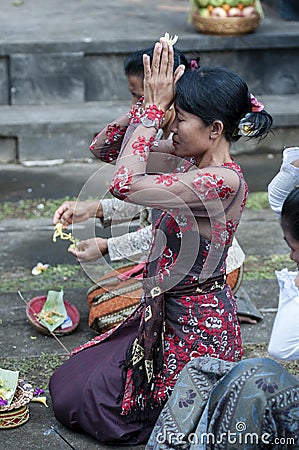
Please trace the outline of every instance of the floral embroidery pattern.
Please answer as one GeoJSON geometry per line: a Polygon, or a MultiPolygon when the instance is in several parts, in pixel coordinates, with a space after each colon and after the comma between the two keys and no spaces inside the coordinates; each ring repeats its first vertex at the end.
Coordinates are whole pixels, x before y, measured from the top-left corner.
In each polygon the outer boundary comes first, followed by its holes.
{"type": "MultiPolygon", "coordinates": [[[[242,356],[242,344],[240,326],[237,319],[236,303],[229,287],[225,287],[212,293],[173,297],[170,292],[165,294],[165,299],[167,306],[167,315],[164,335],[163,368],[155,374],[155,383],[153,387],[153,405],[161,405],[169,396],[183,367],[193,358],[208,355],[232,362],[242,356]]],[[[192,235],[191,220],[183,209],[174,210],[155,215],[154,228],[165,232],[167,238],[163,253],[152,253],[155,257],[149,262],[150,276],[155,275],[158,281],[162,280],[171,275],[175,270],[182,240],[183,232],[188,231],[192,235]]],[[[239,221],[228,220],[224,223],[218,222],[211,224],[211,229],[215,231],[212,240],[201,236],[200,243],[201,248],[200,255],[194,266],[194,270],[183,280],[186,284],[197,277],[213,245],[218,241],[225,245],[229,243],[239,221]]],[[[216,189],[217,197],[227,199],[235,191],[224,185],[223,179],[212,174],[200,175],[194,170],[195,180],[199,182],[199,188],[204,196],[206,192],[212,199],[216,189]],[[202,183],[206,182],[207,187],[202,183]]],[[[111,192],[125,197],[130,188],[131,179],[133,175],[127,167],[122,166],[115,176],[111,185],[111,192]]],[[[137,406],[139,399],[133,390],[132,373],[130,368],[127,373],[125,396],[123,400],[123,408],[125,415],[132,406],[137,406]]],[[[178,181],[177,173],[154,175],[156,184],[162,184],[167,187],[178,181]]],[[[197,402],[191,390],[181,397],[181,407],[185,408],[197,402]]],[[[133,149],[137,157],[141,156],[143,141],[136,140],[136,145],[133,149]]],[[[228,168],[232,168],[242,176],[239,167],[233,163],[227,163],[228,168]]],[[[215,276],[224,268],[221,261],[215,270],[215,276]]],[[[87,345],[92,346],[100,341],[94,339],[87,345]]],[[[241,202],[238,198],[238,209],[241,202]]],[[[245,203],[244,193],[242,202],[245,203]]]]}
{"type": "Polygon", "coordinates": [[[175,263],[177,258],[177,255],[173,253],[171,249],[166,247],[164,250],[162,257],[160,259],[160,272],[162,275],[162,279],[163,277],[163,275],[168,275],[169,277],[171,268],[175,263]]]}
{"type": "Polygon", "coordinates": [[[106,130],[106,134],[107,138],[105,142],[108,145],[112,144],[113,142],[117,142],[125,133],[127,129],[127,126],[123,126],[116,124],[112,124],[114,125],[108,125],[106,130]]]}
{"type": "Polygon", "coordinates": [[[110,187],[110,191],[113,195],[122,200],[125,199],[130,189],[130,183],[131,185],[133,171],[124,166],[121,166],[115,174],[112,180],[110,187]]]}
{"type": "Polygon", "coordinates": [[[144,112],[142,106],[144,98],[142,95],[138,100],[135,105],[132,105],[129,114],[128,112],[129,124],[135,123],[139,123],[140,122],[140,118],[144,112]]]}
{"type": "Polygon", "coordinates": [[[220,177],[215,174],[204,173],[197,177],[193,180],[193,184],[197,190],[199,194],[200,199],[203,201],[209,201],[214,200],[219,198],[222,200],[227,199],[235,192],[235,190],[224,184],[224,178],[220,177]]]}
{"type": "Polygon", "coordinates": [[[241,213],[242,212],[245,206],[248,195],[248,186],[246,183],[245,188],[244,197],[241,204],[240,209],[241,213]]]}
{"type": "Polygon", "coordinates": [[[191,389],[190,389],[186,391],[186,395],[185,398],[182,398],[180,399],[178,404],[180,408],[187,407],[190,405],[194,404],[194,398],[196,397],[196,393],[191,389]]]}
{"type": "Polygon", "coordinates": [[[164,116],[164,111],[157,106],[156,105],[152,105],[150,106],[149,106],[145,109],[144,116],[147,116],[148,119],[153,120],[157,119],[160,123],[164,116]]]}
{"type": "Polygon", "coordinates": [[[270,393],[274,393],[278,388],[278,384],[277,386],[276,382],[271,382],[271,379],[269,378],[262,378],[257,380],[256,380],[255,384],[257,385],[258,389],[262,389],[265,393],[267,391],[270,393]]]}
{"type": "Polygon", "coordinates": [[[212,234],[212,241],[214,245],[225,246],[230,244],[232,240],[234,234],[237,228],[238,224],[238,223],[232,220],[228,220],[225,225],[221,222],[214,221],[213,225],[212,234]]]}
{"type": "Polygon", "coordinates": [[[103,147],[101,148],[96,148],[96,145],[101,134],[101,133],[97,134],[89,146],[90,150],[96,150],[99,158],[103,161],[109,163],[117,159],[119,151],[119,149],[112,146],[119,142],[123,137],[127,129],[127,126],[122,126],[118,124],[114,124],[107,126],[105,134],[106,134],[107,138],[103,147]]]}
{"type": "MultiPolygon", "coordinates": [[[[214,294],[209,294],[205,295],[207,307],[203,307],[201,303],[202,295],[185,297],[181,298],[176,313],[172,312],[178,323],[181,330],[182,336],[177,334],[169,325],[166,326],[164,350],[164,370],[158,375],[156,385],[156,400],[157,404],[163,402],[170,394],[183,367],[193,358],[208,355],[229,361],[238,360],[242,355],[242,345],[240,327],[237,319],[235,302],[232,298],[231,292],[227,291],[225,297],[225,301],[218,299],[218,307],[212,306],[214,294]],[[222,324],[221,328],[207,328],[205,322],[211,318],[216,321],[222,319],[222,324]],[[174,364],[173,357],[175,358],[178,363],[174,364]],[[194,318],[201,318],[201,320],[194,320],[194,318]],[[172,363],[170,368],[169,360],[172,363]],[[209,305],[208,298],[211,304],[209,305]]],[[[193,401],[193,397],[187,394],[186,398],[181,400],[185,403],[188,398],[193,401]]],[[[187,403],[181,406],[188,407],[187,403]]]]}
{"type": "MultiPolygon", "coordinates": [[[[175,167],[174,172],[175,173],[185,173],[189,171],[193,166],[194,168],[194,158],[189,158],[191,159],[184,159],[184,160],[179,162],[179,164],[175,167]]],[[[175,155],[175,152],[174,153],[175,155]]]]}
{"type": "Polygon", "coordinates": [[[178,181],[178,177],[174,175],[168,174],[160,174],[160,175],[156,177],[156,183],[159,184],[163,184],[168,187],[172,185],[173,183],[178,181]]]}
{"type": "Polygon", "coordinates": [[[165,224],[169,233],[183,233],[189,230],[192,230],[192,220],[189,215],[184,214],[178,210],[172,210],[167,216],[165,222],[165,224]]]}
{"type": "Polygon", "coordinates": [[[156,138],[152,137],[147,141],[145,137],[143,136],[138,136],[137,141],[136,141],[132,144],[133,152],[134,155],[139,155],[139,161],[147,161],[147,158],[150,148],[154,143],[155,139],[156,138]]]}

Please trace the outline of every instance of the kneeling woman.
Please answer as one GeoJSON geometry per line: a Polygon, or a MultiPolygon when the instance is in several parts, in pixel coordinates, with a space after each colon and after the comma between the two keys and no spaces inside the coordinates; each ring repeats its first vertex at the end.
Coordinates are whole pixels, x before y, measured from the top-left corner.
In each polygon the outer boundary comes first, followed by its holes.
{"type": "Polygon", "coordinates": [[[171,393],[180,372],[192,357],[207,355],[229,361],[238,361],[243,353],[235,300],[225,278],[225,260],[246,201],[247,187],[240,169],[230,157],[230,145],[243,134],[249,137],[265,136],[272,125],[272,118],[249,92],[246,83],[236,74],[224,68],[203,68],[185,72],[182,66],[173,72],[173,47],[165,43],[156,43],[152,63],[144,54],[144,109],[134,116],[127,131],[110,188],[113,195],[125,201],[152,207],[154,236],[151,253],[144,274],[144,290],[140,304],[132,315],[116,328],[81,347],[54,373],[50,381],[50,388],[55,416],[62,424],[75,431],[86,432],[105,443],[136,444],[146,442],[161,410],[171,393]],[[161,125],[165,112],[174,101],[176,117],[171,127],[173,141],[155,141],[156,131],[161,125]]]}

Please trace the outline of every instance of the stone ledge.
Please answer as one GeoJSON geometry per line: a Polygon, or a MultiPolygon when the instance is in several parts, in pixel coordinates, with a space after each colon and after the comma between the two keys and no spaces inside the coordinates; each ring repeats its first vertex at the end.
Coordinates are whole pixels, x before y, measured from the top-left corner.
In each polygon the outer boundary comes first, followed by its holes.
{"type": "MultiPolygon", "coordinates": [[[[216,50],[220,51],[227,50],[276,49],[281,49],[290,48],[297,49],[299,45],[299,38],[298,23],[294,22],[287,22],[287,30],[285,22],[272,20],[265,18],[260,27],[255,33],[237,36],[220,36],[206,35],[198,33],[192,30],[182,31],[185,35],[180,35],[179,43],[177,46],[181,51],[188,52],[197,50],[198,52],[216,50]]],[[[118,54],[123,55],[140,48],[151,47],[157,35],[152,37],[140,36],[137,42],[135,37],[129,37],[126,35],[122,40],[114,35],[109,39],[101,39],[88,37],[75,40],[51,40],[42,42],[38,41],[8,42],[0,41],[0,56],[5,56],[14,54],[39,53],[82,52],[86,55],[99,54],[118,54]]]]}
{"type": "Polygon", "coordinates": [[[42,131],[46,131],[53,127],[60,131],[67,124],[74,128],[80,124],[86,124],[97,125],[97,132],[102,121],[104,122],[104,125],[129,109],[129,101],[118,102],[108,101],[106,102],[90,102],[70,104],[32,105],[24,105],[12,106],[4,105],[0,106],[0,136],[4,133],[14,134],[15,131],[24,132],[28,131],[28,126],[37,127],[42,131]]]}
{"type": "MultiPolygon", "coordinates": [[[[20,105],[14,106],[4,105],[0,106],[0,135],[4,135],[5,133],[12,134],[16,131],[25,131],[29,125],[33,127],[57,127],[58,130],[66,124],[76,126],[79,124],[98,124],[103,120],[104,124],[122,114],[128,110],[129,101],[104,101],[102,102],[90,102],[70,104],[30,105],[20,105]]],[[[299,122],[299,94],[293,95],[267,95],[259,96],[259,99],[265,104],[265,108],[274,116],[274,126],[298,126],[299,122]]]]}
{"type": "MultiPolygon", "coordinates": [[[[4,160],[0,158],[0,162],[7,162],[7,144],[9,148],[10,161],[47,160],[61,158],[62,150],[65,161],[86,159],[89,144],[97,132],[103,128],[106,124],[122,114],[128,109],[128,102],[111,102],[96,102],[73,104],[67,104],[4,106],[0,106],[0,155],[6,155],[4,160]],[[8,138],[15,140],[9,146],[8,138]],[[15,149],[15,155],[11,155],[12,149],[15,149]],[[17,145],[13,145],[16,139],[17,145]]],[[[284,146],[298,145],[299,137],[299,94],[295,95],[263,96],[258,98],[264,102],[267,110],[274,116],[274,134],[270,134],[267,138],[259,142],[242,140],[233,146],[233,154],[261,152],[272,153],[280,152],[284,146]]]]}
{"type": "Polygon", "coordinates": [[[299,36],[298,23],[286,22],[279,17],[269,1],[263,1],[265,17],[258,28],[254,33],[235,37],[211,36],[198,33],[189,21],[190,5],[188,0],[175,0],[175,7],[172,0],[143,2],[141,8],[136,8],[134,2],[126,0],[111,0],[107,2],[97,2],[93,0],[85,0],[84,5],[78,0],[70,2],[67,9],[62,8],[60,0],[53,0],[47,4],[29,0],[17,9],[9,3],[1,6],[2,14],[0,21],[1,36],[0,43],[0,55],[6,55],[16,53],[60,52],[69,51],[91,53],[126,53],[137,48],[151,46],[156,39],[167,31],[173,34],[179,35],[179,47],[184,51],[219,49],[262,48],[274,47],[279,48],[289,47],[293,48],[298,47],[299,36]],[[122,19],[121,26],[115,27],[116,19],[122,19]],[[11,28],[11,22],[16,26],[11,28]],[[90,10],[90,14],[85,13],[90,10]]]}

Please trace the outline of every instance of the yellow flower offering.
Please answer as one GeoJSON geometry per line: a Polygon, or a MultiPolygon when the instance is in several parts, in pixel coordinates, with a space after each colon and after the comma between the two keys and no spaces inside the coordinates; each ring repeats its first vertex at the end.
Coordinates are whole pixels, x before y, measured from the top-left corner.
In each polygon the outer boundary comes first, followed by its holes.
{"type": "Polygon", "coordinates": [[[63,227],[62,223],[58,222],[55,227],[55,230],[53,236],[53,242],[57,242],[56,241],[58,237],[63,240],[69,240],[73,243],[76,243],[76,239],[72,236],[72,233],[67,233],[63,231],[63,227]]]}

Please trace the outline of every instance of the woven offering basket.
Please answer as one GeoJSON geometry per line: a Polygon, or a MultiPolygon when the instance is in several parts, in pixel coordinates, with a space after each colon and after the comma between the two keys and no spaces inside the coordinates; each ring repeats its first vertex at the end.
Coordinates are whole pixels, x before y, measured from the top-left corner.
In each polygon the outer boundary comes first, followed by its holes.
{"type": "Polygon", "coordinates": [[[242,282],[244,270],[244,266],[243,265],[238,268],[234,270],[227,275],[227,281],[229,285],[231,288],[233,294],[235,295],[239,288],[242,282]]]}
{"type": "Polygon", "coordinates": [[[29,403],[32,399],[34,390],[32,386],[28,383],[20,379],[15,393],[15,394],[11,403],[9,406],[4,406],[0,407],[0,429],[6,429],[18,427],[28,421],[29,417],[29,403]]]}
{"type": "Polygon", "coordinates": [[[196,30],[200,33],[206,34],[229,35],[238,35],[242,34],[251,33],[259,26],[261,19],[259,15],[248,17],[202,17],[198,14],[194,13],[192,17],[192,22],[196,30]]]}

